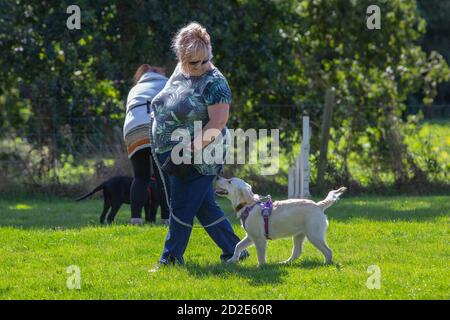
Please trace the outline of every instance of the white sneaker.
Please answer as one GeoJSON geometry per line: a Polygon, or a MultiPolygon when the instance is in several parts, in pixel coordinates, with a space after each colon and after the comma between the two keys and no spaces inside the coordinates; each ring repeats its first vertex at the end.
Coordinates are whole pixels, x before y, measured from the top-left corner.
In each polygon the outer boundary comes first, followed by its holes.
{"type": "Polygon", "coordinates": [[[141,218],[131,218],[131,222],[129,222],[133,225],[142,225],[143,223],[141,218]]]}

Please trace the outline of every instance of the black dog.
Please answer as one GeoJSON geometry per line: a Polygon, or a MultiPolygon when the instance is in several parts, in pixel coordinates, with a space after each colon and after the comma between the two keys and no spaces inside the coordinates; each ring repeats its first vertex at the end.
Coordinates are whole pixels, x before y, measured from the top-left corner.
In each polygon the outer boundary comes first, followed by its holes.
{"type": "MultiPolygon", "coordinates": [[[[130,204],[130,190],[133,179],[132,177],[122,176],[116,176],[104,182],[90,192],[75,200],[78,201],[82,200],[103,189],[104,201],[104,205],[103,210],[100,216],[100,223],[103,224],[110,208],[111,210],[107,217],[107,221],[110,225],[114,220],[115,216],[123,203],[130,204]]],[[[162,188],[157,184],[156,180],[153,176],[148,187],[148,196],[144,204],[145,218],[146,222],[156,222],[156,215],[158,206],[161,206],[161,219],[168,219],[168,210],[162,188]]]]}

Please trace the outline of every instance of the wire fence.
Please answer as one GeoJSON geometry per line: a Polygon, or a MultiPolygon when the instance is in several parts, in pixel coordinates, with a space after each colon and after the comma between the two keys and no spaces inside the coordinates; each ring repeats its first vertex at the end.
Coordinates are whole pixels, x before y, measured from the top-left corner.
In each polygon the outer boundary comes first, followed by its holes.
{"type": "MultiPolygon", "coordinates": [[[[16,157],[5,157],[5,141],[24,145],[28,144],[31,149],[38,149],[42,147],[48,147],[53,153],[52,158],[57,159],[63,153],[71,154],[76,157],[85,157],[110,155],[116,151],[121,149],[125,150],[122,138],[122,129],[123,119],[109,119],[105,116],[60,116],[56,117],[46,116],[34,117],[24,124],[11,130],[3,129],[1,125],[10,124],[22,120],[22,116],[16,115],[0,116],[0,145],[3,149],[0,153],[0,162],[16,162],[21,160],[16,157]]],[[[255,118],[259,117],[266,118],[265,123],[274,123],[280,131],[284,131],[285,135],[295,134],[296,128],[301,128],[302,116],[316,113],[323,108],[322,104],[304,103],[300,104],[259,104],[253,107],[255,118]]],[[[450,119],[450,105],[434,105],[430,106],[420,105],[408,105],[402,115],[405,120],[407,116],[422,113],[425,119],[450,119]]],[[[231,113],[230,122],[231,127],[241,125],[242,120],[231,113]]],[[[311,125],[316,128],[320,127],[319,119],[312,118],[311,125]]],[[[251,118],[250,124],[257,127],[258,123],[251,118]]],[[[345,110],[346,106],[341,105],[337,107],[345,110]]],[[[240,105],[232,108],[241,109],[240,105]]]]}
{"type": "Polygon", "coordinates": [[[443,119],[450,118],[450,104],[430,105],[430,106],[414,104],[410,104],[412,105],[407,105],[407,106],[404,112],[404,115],[410,115],[417,114],[420,112],[424,115],[425,119],[443,119]]]}
{"type": "MultiPolygon", "coordinates": [[[[36,182],[41,181],[60,182],[62,176],[71,170],[75,176],[77,171],[86,171],[88,166],[93,167],[95,171],[105,170],[104,159],[110,159],[116,162],[115,167],[119,173],[131,172],[122,135],[122,129],[123,119],[108,119],[103,115],[99,116],[59,117],[45,116],[32,118],[26,124],[11,130],[0,130],[0,191],[3,178],[8,177],[15,179],[25,178],[36,182]],[[72,158],[72,167],[67,167],[68,157],[72,158]]],[[[259,104],[252,109],[258,117],[270,119],[283,134],[287,143],[280,145],[288,150],[301,131],[302,117],[321,110],[324,105],[305,103],[296,105],[288,104],[259,104]]],[[[422,113],[425,119],[450,119],[450,105],[435,105],[431,106],[417,105],[408,105],[403,113],[404,119],[407,115],[422,113]]],[[[0,116],[0,129],[7,124],[16,123],[23,118],[17,115],[0,116]]],[[[311,122],[312,131],[317,133],[320,127],[320,117],[312,117],[311,122]]],[[[231,112],[230,127],[241,124],[243,120],[236,117],[231,112]]],[[[250,125],[258,126],[251,118],[250,125]]],[[[340,104],[339,108],[347,108],[340,104]]],[[[241,108],[236,105],[232,108],[241,108]]]]}

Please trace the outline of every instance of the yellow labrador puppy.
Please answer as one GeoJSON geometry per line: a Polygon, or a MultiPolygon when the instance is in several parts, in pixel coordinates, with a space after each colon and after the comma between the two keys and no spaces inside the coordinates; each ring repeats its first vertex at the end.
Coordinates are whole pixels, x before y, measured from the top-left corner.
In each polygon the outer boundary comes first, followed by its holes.
{"type": "Polygon", "coordinates": [[[254,244],[256,248],[258,257],[258,266],[262,266],[266,261],[267,238],[274,239],[293,236],[293,248],[291,257],[283,263],[291,262],[300,256],[302,252],[302,248],[305,237],[324,255],[326,264],[332,263],[332,251],[326,243],[325,238],[328,222],[324,210],[332,205],[347,188],[342,187],[337,190],[330,191],[324,200],[317,202],[305,199],[291,199],[274,202],[272,213],[268,221],[268,236],[266,232],[266,228],[260,205],[254,205],[261,200],[259,196],[254,194],[250,185],[241,179],[235,177],[228,179],[219,176],[216,182],[216,194],[228,198],[231,202],[238,218],[246,216],[243,226],[246,231],[246,237],[236,245],[233,257],[227,262],[237,262],[242,250],[254,244]]]}

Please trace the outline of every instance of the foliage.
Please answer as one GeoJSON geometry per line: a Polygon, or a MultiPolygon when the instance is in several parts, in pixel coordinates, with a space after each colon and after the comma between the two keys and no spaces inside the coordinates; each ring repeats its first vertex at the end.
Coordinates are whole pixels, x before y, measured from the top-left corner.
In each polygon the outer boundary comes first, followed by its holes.
{"type": "Polygon", "coordinates": [[[410,151],[416,160],[418,164],[429,176],[432,181],[449,181],[450,165],[450,127],[448,122],[440,121],[435,121],[426,123],[416,126],[413,121],[410,121],[408,126],[404,127],[405,135],[405,139],[410,151]]]}
{"type": "MultiPolygon", "coordinates": [[[[280,128],[283,152],[289,153],[300,134],[298,124],[292,120],[290,110],[281,106],[292,105],[309,114],[314,125],[311,146],[314,160],[318,155],[318,140],[324,93],[331,87],[336,88],[336,104],[333,117],[333,131],[336,154],[331,155],[328,181],[347,183],[353,180],[350,167],[353,161],[364,167],[368,158],[376,160],[377,167],[370,166],[375,180],[378,174],[389,176],[399,185],[415,178],[430,179],[428,167],[417,164],[405,142],[400,117],[410,96],[419,94],[425,104],[432,104],[439,84],[449,79],[449,68],[442,56],[428,47],[425,52],[419,45],[426,31],[426,22],[419,14],[415,1],[387,0],[374,1],[326,0],[304,1],[284,0],[181,1],[100,0],[95,2],[83,0],[77,2],[81,10],[81,30],[68,30],[65,26],[69,2],[40,1],[36,2],[1,0],[0,5],[0,131],[25,138],[35,149],[47,147],[50,166],[57,164],[63,154],[71,154],[76,158],[85,157],[90,145],[100,145],[121,128],[124,115],[123,102],[131,85],[131,76],[141,62],[165,66],[170,74],[176,62],[170,48],[170,39],[181,26],[196,19],[207,28],[212,37],[215,63],[226,76],[231,86],[234,100],[229,126],[245,128],[280,128]],[[378,3],[382,13],[382,30],[367,30],[365,17],[366,7],[378,3]]],[[[429,15],[431,7],[421,2],[421,10],[434,28],[438,25],[429,15]]]]}

